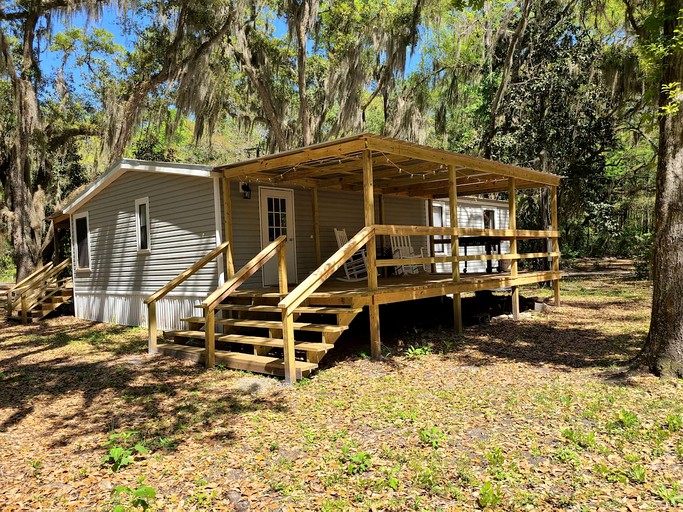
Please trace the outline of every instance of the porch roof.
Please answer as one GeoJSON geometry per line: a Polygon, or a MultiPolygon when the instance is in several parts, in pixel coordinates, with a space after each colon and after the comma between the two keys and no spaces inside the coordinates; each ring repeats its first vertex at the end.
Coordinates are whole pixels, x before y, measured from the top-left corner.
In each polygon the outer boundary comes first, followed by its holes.
{"type": "Polygon", "coordinates": [[[362,134],[235,163],[218,166],[213,169],[229,179],[261,183],[298,185],[311,188],[325,188],[358,191],[363,189],[362,152],[369,149],[372,155],[374,188],[376,193],[431,198],[449,197],[448,166],[455,165],[457,177],[456,183],[458,196],[507,191],[509,178],[515,178],[515,187],[519,189],[559,185],[561,176],[526,168],[371,134],[362,134]]]}

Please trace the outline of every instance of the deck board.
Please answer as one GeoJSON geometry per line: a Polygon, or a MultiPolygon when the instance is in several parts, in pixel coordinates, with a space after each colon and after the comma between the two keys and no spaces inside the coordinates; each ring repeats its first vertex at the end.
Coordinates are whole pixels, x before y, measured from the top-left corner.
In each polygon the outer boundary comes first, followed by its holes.
{"type": "MultiPolygon", "coordinates": [[[[489,274],[481,273],[461,275],[459,283],[455,283],[450,274],[437,273],[435,274],[422,272],[414,275],[382,277],[378,281],[378,289],[373,293],[368,290],[366,281],[347,282],[334,279],[329,279],[310,295],[309,301],[314,305],[317,299],[328,304],[331,300],[357,307],[373,304],[385,304],[457,293],[463,293],[481,290],[495,290],[561,278],[561,272],[547,271],[521,272],[514,278],[507,272],[489,274]]],[[[272,288],[260,288],[240,291],[240,295],[254,295],[275,297],[280,295],[272,288]]]]}

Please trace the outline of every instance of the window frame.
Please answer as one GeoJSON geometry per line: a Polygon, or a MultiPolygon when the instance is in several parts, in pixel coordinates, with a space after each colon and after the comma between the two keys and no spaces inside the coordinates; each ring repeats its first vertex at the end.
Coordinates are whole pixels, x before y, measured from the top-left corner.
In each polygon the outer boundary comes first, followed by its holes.
{"type": "Polygon", "coordinates": [[[152,249],[151,236],[151,221],[149,213],[149,197],[144,197],[135,200],[135,209],[134,213],[135,219],[136,247],[137,254],[150,254],[152,249]],[[141,204],[145,206],[146,226],[147,244],[147,248],[141,248],[141,238],[140,208],[141,204]]]}
{"type": "Polygon", "coordinates": [[[85,211],[72,216],[73,222],[73,231],[74,235],[73,240],[74,247],[73,252],[75,256],[75,262],[72,258],[72,265],[76,272],[90,272],[92,269],[92,262],[91,239],[90,233],[89,212],[85,211]],[[78,225],[77,221],[85,217],[86,223],[86,239],[87,245],[88,263],[87,267],[80,267],[80,259],[78,237],[78,225]]]}
{"type": "Polygon", "coordinates": [[[482,206],[482,229],[497,229],[497,208],[488,206],[482,206]],[[487,210],[491,212],[491,218],[492,227],[486,228],[485,224],[486,214],[487,210]]]}
{"type": "MultiPolygon", "coordinates": [[[[432,203],[432,223],[436,227],[446,227],[446,220],[445,215],[446,209],[444,203],[432,203]],[[441,226],[436,226],[435,220],[438,215],[440,219],[441,226]],[[435,210],[438,209],[439,213],[435,216],[435,210]]],[[[434,249],[434,253],[443,255],[447,254],[446,244],[450,244],[450,236],[442,235],[433,235],[434,249]],[[436,249],[438,245],[441,249],[436,249]]]]}

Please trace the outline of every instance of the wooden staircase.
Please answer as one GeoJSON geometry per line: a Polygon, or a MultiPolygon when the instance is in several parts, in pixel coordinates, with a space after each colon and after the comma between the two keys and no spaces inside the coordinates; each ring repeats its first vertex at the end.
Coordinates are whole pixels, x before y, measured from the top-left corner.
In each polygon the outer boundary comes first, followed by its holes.
{"type": "MultiPolygon", "coordinates": [[[[63,288],[51,287],[46,288],[43,294],[27,311],[26,320],[29,323],[36,322],[43,319],[48,315],[54,311],[60,306],[73,298],[73,286],[70,279],[63,288]]],[[[15,311],[13,315],[8,315],[8,319],[16,321],[23,321],[23,317],[20,311],[15,311]]]]}
{"type": "MultiPolygon", "coordinates": [[[[283,351],[285,342],[282,336],[283,326],[280,307],[276,306],[283,294],[248,290],[235,292],[215,308],[219,316],[215,321],[216,363],[231,368],[284,377],[284,364],[283,351]]],[[[305,376],[318,367],[319,362],[334,345],[361,309],[348,306],[328,305],[324,300],[311,297],[306,304],[298,307],[294,310],[295,319],[293,326],[295,334],[295,366],[298,377],[305,376]]],[[[167,331],[162,334],[170,342],[157,345],[157,350],[164,354],[204,363],[204,348],[206,318],[202,316],[181,319],[187,324],[186,329],[167,331]]]]}
{"type": "Polygon", "coordinates": [[[68,258],[57,265],[50,263],[42,267],[29,276],[12,287],[6,294],[7,303],[6,308],[7,319],[27,323],[35,322],[41,320],[54,311],[61,305],[72,299],[73,295],[73,282],[66,271],[72,260],[68,258]]]}
{"type": "Polygon", "coordinates": [[[145,299],[148,313],[148,350],[150,354],[161,353],[200,362],[209,367],[219,364],[231,368],[284,376],[286,382],[291,384],[318,367],[320,360],[332,347],[361,309],[358,302],[348,303],[323,293],[316,293],[317,288],[330,277],[355,253],[375,236],[374,226],[364,228],[292,290],[288,287],[286,257],[286,236],[281,236],[271,242],[235,273],[229,242],[222,243],[153,294],[145,299]],[[157,327],[157,302],[209,263],[221,255],[225,257],[228,279],[198,305],[204,314],[183,319],[187,329],[164,332],[166,342],[158,344],[157,327]],[[271,259],[276,259],[278,274],[278,289],[272,292],[238,289],[271,259]]]}

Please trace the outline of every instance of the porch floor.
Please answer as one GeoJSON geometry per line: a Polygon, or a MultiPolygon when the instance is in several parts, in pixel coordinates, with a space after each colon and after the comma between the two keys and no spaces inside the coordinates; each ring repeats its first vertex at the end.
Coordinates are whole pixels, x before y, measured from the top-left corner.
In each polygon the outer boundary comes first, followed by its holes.
{"type": "MultiPolygon", "coordinates": [[[[348,282],[333,278],[329,279],[310,295],[308,301],[312,306],[319,302],[327,305],[336,304],[358,307],[373,304],[385,304],[445,295],[450,294],[472,292],[482,290],[493,290],[552,280],[561,278],[561,272],[549,271],[523,271],[513,278],[509,272],[479,273],[461,274],[460,283],[454,283],[450,274],[421,272],[417,274],[385,277],[378,277],[378,289],[374,291],[368,290],[367,280],[348,282]]],[[[232,296],[282,297],[275,287],[265,287],[234,292],[232,296]]]]}

